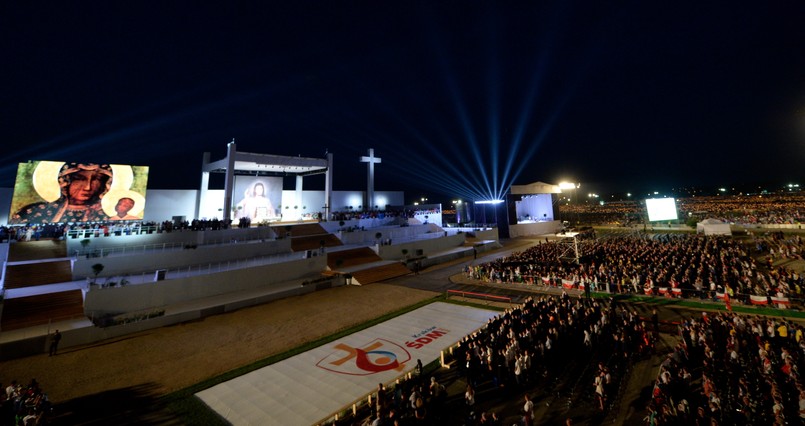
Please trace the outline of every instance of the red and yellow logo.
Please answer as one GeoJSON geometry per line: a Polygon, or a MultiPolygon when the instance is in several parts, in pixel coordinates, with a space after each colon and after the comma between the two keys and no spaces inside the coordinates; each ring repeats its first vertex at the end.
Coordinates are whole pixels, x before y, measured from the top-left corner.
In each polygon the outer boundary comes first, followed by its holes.
{"type": "Polygon", "coordinates": [[[335,351],[319,361],[316,365],[323,369],[337,373],[351,375],[369,375],[386,371],[393,370],[400,372],[405,368],[405,364],[411,360],[411,355],[405,348],[393,342],[379,338],[361,347],[354,347],[340,342],[334,346],[335,351]]]}

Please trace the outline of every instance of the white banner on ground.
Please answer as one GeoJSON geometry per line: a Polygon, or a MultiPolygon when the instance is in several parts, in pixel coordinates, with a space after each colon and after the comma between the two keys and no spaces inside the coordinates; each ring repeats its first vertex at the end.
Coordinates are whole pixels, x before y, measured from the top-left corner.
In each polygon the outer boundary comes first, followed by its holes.
{"type": "Polygon", "coordinates": [[[418,358],[425,364],[438,358],[442,351],[483,326],[500,312],[442,303],[434,303],[277,363],[252,372],[197,393],[199,398],[233,425],[310,425],[322,420],[377,388],[378,383],[389,383],[401,375],[414,369],[418,358]]]}

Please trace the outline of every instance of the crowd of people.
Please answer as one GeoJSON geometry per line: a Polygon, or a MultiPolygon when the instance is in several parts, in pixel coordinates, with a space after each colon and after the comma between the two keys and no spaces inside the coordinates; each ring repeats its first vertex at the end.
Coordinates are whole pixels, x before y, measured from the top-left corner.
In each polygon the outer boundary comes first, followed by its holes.
{"type": "Polygon", "coordinates": [[[13,380],[7,387],[3,387],[0,383],[0,425],[29,426],[35,426],[47,424],[51,411],[51,405],[47,395],[40,387],[39,383],[34,379],[32,379],[26,386],[13,380]]]}
{"type": "Polygon", "coordinates": [[[527,299],[523,304],[492,319],[478,332],[464,338],[453,352],[456,363],[466,379],[468,387],[465,397],[467,401],[467,424],[485,424],[481,419],[490,417],[490,413],[475,413],[473,408],[479,398],[475,392],[482,387],[492,388],[484,397],[497,398],[511,394],[512,390],[525,392],[521,424],[528,426],[536,423],[530,392],[537,387],[548,389],[555,387],[557,376],[567,367],[567,359],[577,357],[578,353],[597,354],[597,368],[590,372],[591,382],[581,384],[588,387],[577,392],[595,395],[597,407],[603,413],[608,407],[608,398],[618,390],[618,381],[615,376],[622,377],[633,356],[646,353],[653,343],[653,337],[635,312],[631,312],[610,300],[594,299],[572,299],[565,293],[560,296],[545,296],[527,299]]]}
{"type": "Polygon", "coordinates": [[[566,247],[559,242],[547,242],[490,262],[467,266],[465,272],[469,277],[490,282],[522,283],[561,286],[569,283],[574,288],[615,293],[658,294],[680,297],[714,298],[718,295],[727,294],[748,304],[751,296],[782,297],[801,297],[803,290],[805,277],[784,266],[773,268],[774,256],[788,256],[800,258],[805,245],[799,236],[787,238],[778,234],[755,238],[755,253],[749,253],[752,249],[731,238],[682,234],[658,234],[652,238],[648,236],[622,236],[585,241],[579,264],[562,260],[566,247]],[[764,255],[773,261],[765,265],[759,265],[755,257],[764,255]]]}
{"type": "Polygon", "coordinates": [[[439,209],[401,209],[387,208],[384,210],[358,210],[336,211],[331,212],[331,221],[342,221],[366,219],[403,218],[403,219],[412,218],[419,215],[433,215],[441,213],[439,209]]]}
{"type": "MultiPolygon", "coordinates": [[[[801,224],[805,219],[805,195],[798,193],[790,194],[738,195],[684,197],[676,199],[679,215],[682,220],[690,218],[698,220],[706,218],[713,218],[740,225],[785,224],[801,224]]],[[[639,200],[620,200],[611,202],[595,203],[562,204],[559,208],[566,219],[576,222],[589,224],[630,226],[643,224],[644,205],[639,200]]]]}
{"type": "Polygon", "coordinates": [[[379,385],[373,396],[372,413],[365,425],[445,424],[459,422],[466,425],[502,425],[498,413],[480,409],[488,399],[522,398],[521,425],[530,426],[539,423],[533,399],[537,388],[556,391],[558,379],[567,366],[567,358],[576,358],[580,352],[590,356],[591,365],[584,376],[590,380],[579,384],[582,388],[570,389],[578,372],[571,372],[565,392],[584,394],[592,398],[602,417],[610,406],[609,399],[617,392],[628,365],[638,356],[646,355],[653,347],[654,333],[636,313],[610,299],[591,299],[571,298],[565,293],[560,296],[529,297],[523,303],[491,319],[478,331],[463,338],[453,350],[451,361],[465,379],[466,388],[461,395],[448,395],[445,386],[432,377],[428,380],[422,373],[422,365],[419,361],[410,380],[403,380],[389,388],[379,385]],[[456,412],[456,403],[464,407],[456,412]]]}
{"type": "Polygon", "coordinates": [[[372,398],[371,414],[364,424],[368,426],[394,426],[414,424],[437,424],[445,419],[446,414],[445,410],[447,394],[446,387],[433,376],[428,380],[423,371],[423,364],[418,360],[415,372],[408,378],[404,378],[389,388],[380,383],[372,398]]]}
{"type": "Polygon", "coordinates": [[[713,425],[729,424],[756,425],[774,425],[799,424],[805,420],[805,384],[800,376],[805,358],[805,343],[802,326],[784,320],[757,316],[747,316],[726,312],[715,314],[703,313],[699,321],[692,317],[679,326],[680,342],[662,364],[654,384],[645,422],[650,425],[678,424],[713,425]]]}

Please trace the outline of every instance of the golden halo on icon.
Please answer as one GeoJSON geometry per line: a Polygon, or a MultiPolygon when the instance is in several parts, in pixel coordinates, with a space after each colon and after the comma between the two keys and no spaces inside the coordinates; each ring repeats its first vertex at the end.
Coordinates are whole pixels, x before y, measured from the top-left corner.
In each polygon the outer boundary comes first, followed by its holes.
{"type": "Polygon", "coordinates": [[[65,164],[64,162],[44,161],[40,161],[33,172],[32,179],[34,188],[38,195],[44,200],[48,202],[52,202],[60,198],[61,194],[61,189],[58,182],[58,177],[61,167],[65,164]]]}
{"type": "Polygon", "coordinates": [[[133,183],[134,179],[133,171],[131,166],[127,165],[112,164],[111,166],[113,174],[113,179],[111,184],[110,191],[115,189],[122,190],[126,190],[130,189],[133,183]]]}
{"type": "Polygon", "coordinates": [[[101,202],[104,213],[111,217],[116,215],[115,207],[121,198],[130,198],[134,200],[134,206],[127,214],[132,216],[136,216],[142,219],[145,203],[145,199],[143,195],[128,189],[118,189],[112,188],[108,193],[103,196],[101,202]]]}

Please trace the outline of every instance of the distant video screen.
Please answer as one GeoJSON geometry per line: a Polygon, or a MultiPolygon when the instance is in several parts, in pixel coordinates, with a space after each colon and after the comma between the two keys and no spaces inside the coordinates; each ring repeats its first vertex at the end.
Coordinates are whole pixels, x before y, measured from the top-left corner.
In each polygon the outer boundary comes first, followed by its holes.
{"type": "Polygon", "coordinates": [[[282,177],[236,176],[233,196],[234,220],[238,220],[242,218],[247,218],[251,221],[257,223],[267,220],[269,221],[279,219],[281,214],[280,205],[282,198],[282,189],[283,181],[282,177]]]}
{"type": "Polygon", "coordinates": [[[142,220],[146,202],[146,192],[149,167],[144,166],[46,161],[34,161],[19,164],[13,193],[9,218],[9,224],[78,223],[117,220],[142,220]]]}
{"type": "Polygon", "coordinates": [[[659,198],[655,199],[646,199],[646,204],[649,222],[674,220],[678,219],[677,207],[676,206],[675,199],[671,198],[659,198]]]}

